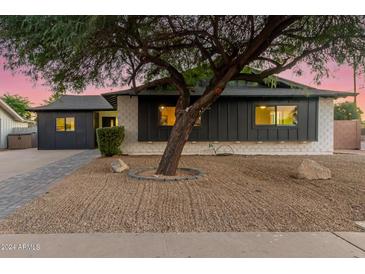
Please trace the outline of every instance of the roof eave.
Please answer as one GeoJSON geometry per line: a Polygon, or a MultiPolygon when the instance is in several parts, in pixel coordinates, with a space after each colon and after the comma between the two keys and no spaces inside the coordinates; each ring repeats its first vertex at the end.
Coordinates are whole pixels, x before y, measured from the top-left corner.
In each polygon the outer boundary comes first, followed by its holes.
{"type": "Polygon", "coordinates": [[[43,109],[45,108],[40,109],[34,108],[30,108],[32,109],[28,109],[28,111],[35,112],[43,112],[60,111],[93,111],[112,111],[116,109],[114,108],[109,108],[91,109],[79,109],[81,108],[75,109],[43,109]]]}
{"type": "Polygon", "coordinates": [[[7,104],[2,100],[0,98],[0,106],[2,106],[2,107],[9,116],[13,118],[13,120],[17,121],[18,122],[25,122],[23,123],[27,122],[14,110],[7,104]]]}

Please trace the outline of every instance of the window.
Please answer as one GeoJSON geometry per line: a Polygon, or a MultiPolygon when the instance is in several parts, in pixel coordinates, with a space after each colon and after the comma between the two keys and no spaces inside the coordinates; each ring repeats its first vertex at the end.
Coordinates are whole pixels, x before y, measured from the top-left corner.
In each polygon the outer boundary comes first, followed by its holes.
{"type": "Polygon", "coordinates": [[[268,106],[262,105],[264,106],[256,106],[255,117],[256,125],[275,125],[275,106],[268,106]]]}
{"type": "Polygon", "coordinates": [[[66,117],[66,131],[75,131],[75,118],[73,117],[66,117]]]}
{"type": "Polygon", "coordinates": [[[56,118],[56,131],[65,131],[65,119],[63,118],[56,118]]]}
{"type": "MultiPolygon", "coordinates": [[[[160,105],[159,108],[159,125],[162,126],[174,126],[176,118],[175,115],[175,109],[177,109],[173,106],[168,106],[160,105]]],[[[201,126],[201,117],[200,115],[194,125],[195,126],[201,126]]]]}
{"type": "Polygon", "coordinates": [[[159,106],[160,121],[159,124],[161,126],[173,126],[175,123],[176,118],[175,117],[175,107],[169,106],[164,106],[163,105],[159,106]]]}
{"type": "Polygon", "coordinates": [[[296,125],[297,123],[297,107],[295,106],[277,106],[277,125],[284,125],[289,126],[296,125]]]}
{"type": "Polygon", "coordinates": [[[293,126],[297,125],[297,115],[298,113],[297,106],[293,106],[287,105],[289,106],[279,105],[275,106],[271,105],[261,105],[255,107],[255,124],[261,126],[261,125],[278,126],[293,126]]]}
{"type": "Polygon", "coordinates": [[[73,117],[68,117],[64,118],[56,118],[56,131],[58,132],[71,131],[75,131],[75,118],[73,117]]]}

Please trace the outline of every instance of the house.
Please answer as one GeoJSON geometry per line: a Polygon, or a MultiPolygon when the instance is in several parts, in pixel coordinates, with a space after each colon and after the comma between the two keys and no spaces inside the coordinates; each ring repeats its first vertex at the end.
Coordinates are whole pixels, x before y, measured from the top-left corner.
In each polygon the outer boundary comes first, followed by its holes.
{"type": "Polygon", "coordinates": [[[28,126],[28,122],[26,121],[8,105],[1,99],[0,100],[0,149],[6,149],[7,147],[7,138],[8,134],[12,133],[14,128],[27,128],[28,126]]]}
{"type": "MultiPolygon", "coordinates": [[[[214,154],[220,149],[227,149],[236,154],[331,154],[333,150],[333,102],[335,98],[350,96],[350,93],[316,89],[279,78],[275,88],[270,88],[264,85],[242,81],[231,81],[218,100],[207,110],[202,113],[191,133],[189,140],[184,148],[183,154],[214,154]]],[[[108,105],[118,117],[118,123],[125,127],[125,138],[121,148],[123,153],[136,155],[155,154],[162,154],[175,120],[175,106],[177,99],[177,92],[167,87],[158,86],[136,93],[132,89],[103,94],[97,98],[105,104],[104,110],[109,110],[108,105]]],[[[40,148],[84,148],[81,142],[77,142],[77,138],[66,146],[62,138],[71,139],[71,135],[67,129],[79,130],[94,136],[95,129],[98,125],[96,115],[100,113],[98,109],[88,104],[89,96],[61,97],[63,108],[54,109],[51,105],[34,109],[40,113],[39,126],[39,143],[47,139],[48,146],[40,146],[40,148]],[[84,122],[78,120],[77,113],[83,113],[88,105],[89,125],[88,130],[82,129],[84,122]],[[58,122],[62,129],[58,133],[58,122]],[[59,121],[63,116],[65,120],[59,121]]],[[[204,89],[203,81],[195,90],[191,97],[193,102],[201,95],[204,89]]],[[[55,105],[62,104],[57,101],[55,105]]]]}
{"type": "Polygon", "coordinates": [[[63,95],[56,101],[45,106],[35,107],[28,110],[37,112],[38,144],[38,149],[89,149],[96,147],[95,129],[100,127],[113,126],[118,125],[117,113],[104,97],[99,95],[84,96],[70,95],[63,95]]]}

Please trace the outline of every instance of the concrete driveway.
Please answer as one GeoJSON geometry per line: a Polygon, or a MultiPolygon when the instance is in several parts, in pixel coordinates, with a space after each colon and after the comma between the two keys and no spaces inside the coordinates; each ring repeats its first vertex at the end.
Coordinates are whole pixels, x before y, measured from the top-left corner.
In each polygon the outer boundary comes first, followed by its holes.
{"type": "Polygon", "coordinates": [[[11,177],[17,175],[36,169],[51,163],[68,157],[82,152],[82,150],[38,150],[35,148],[30,149],[18,150],[10,150],[0,151],[0,181],[11,177]]]}
{"type": "Polygon", "coordinates": [[[93,159],[101,154],[96,150],[69,150],[39,151],[35,149],[26,149],[28,150],[6,151],[0,152],[0,219],[5,217],[21,206],[43,193],[46,192],[50,185],[59,180],[93,159]]]}

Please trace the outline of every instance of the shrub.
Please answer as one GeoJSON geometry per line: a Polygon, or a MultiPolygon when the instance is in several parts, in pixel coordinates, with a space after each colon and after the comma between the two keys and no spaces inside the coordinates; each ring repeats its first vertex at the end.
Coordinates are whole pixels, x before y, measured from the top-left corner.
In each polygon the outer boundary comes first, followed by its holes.
{"type": "Polygon", "coordinates": [[[124,139],[124,127],[108,127],[106,128],[99,128],[96,130],[98,147],[102,155],[110,157],[111,156],[121,153],[120,149],[120,145],[121,145],[124,139]]]}
{"type": "Polygon", "coordinates": [[[357,119],[361,120],[361,116],[363,113],[360,108],[357,107],[355,103],[351,102],[341,102],[343,103],[336,104],[334,108],[334,119],[337,120],[350,120],[357,119]]]}

